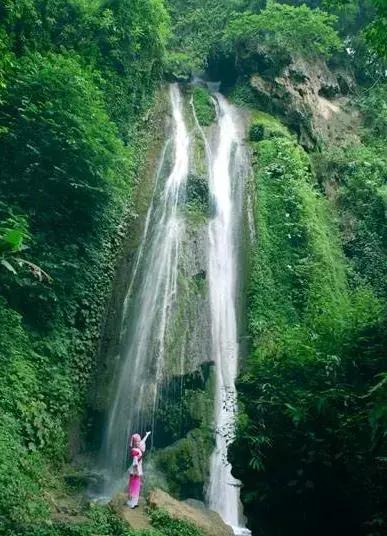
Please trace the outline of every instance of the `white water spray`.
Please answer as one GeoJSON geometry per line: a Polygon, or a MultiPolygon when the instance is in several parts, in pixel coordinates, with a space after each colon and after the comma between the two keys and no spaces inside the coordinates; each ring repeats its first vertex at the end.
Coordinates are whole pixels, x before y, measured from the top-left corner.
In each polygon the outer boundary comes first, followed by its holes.
{"type": "Polygon", "coordinates": [[[238,349],[236,303],[238,256],[237,243],[241,209],[238,205],[238,192],[242,191],[244,178],[243,173],[246,155],[241,144],[243,136],[235,110],[222,96],[218,94],[218,140],[211,159],[211,169],[209,175],[209,184],[215,211],[215,215],[209,225],[209,283],[212,329],[212,353],[216,368],[215,420],[216,432],[216,447],[211,457],[210,480],[208,491],[209,507],[220,514],[224,521],[233,527],[235,534],[251,534],[243,525],[239,490],[240,484],[231,474],[231,467],[227,459],[228,446],[234,437],[236,405],[236,392],[235,383],[238,367],[238,349]]]}
{"type": "MultiPolygon", "coordinates": [[[[184,197],[185,188],[189,167],[189,154],[190,138],[184,121],[182,99],[177,85],[172,85],[170,91],[170,96],[173,119],[173,167],[165,182],[162,198],[156,207],[152,205],[148,213],[143,237],[124,309],[128,329],[123,331],[121,345],[120,364],[114,390],[114,401],[109,415],[102,453],[107,481],[105,493],[110,495],[118,487],[125,468],[128,434],[141,428],[140,417],[145,408],[152,414],[157,404],[158,392],[163,376],[166,332],[170,315],[176,299],[179,250],[182,235],[184,231],[184,220],[179,211],[179,204],[184,197]],[[141,273],[142,278],[138,290],[134,291],[136,275],[141,273]],[[150,221],[153,220],[153,234],[149,235],[150,221]]],[[[164,150],[159,170],[161,172],[165,155],[164,150]]]]}

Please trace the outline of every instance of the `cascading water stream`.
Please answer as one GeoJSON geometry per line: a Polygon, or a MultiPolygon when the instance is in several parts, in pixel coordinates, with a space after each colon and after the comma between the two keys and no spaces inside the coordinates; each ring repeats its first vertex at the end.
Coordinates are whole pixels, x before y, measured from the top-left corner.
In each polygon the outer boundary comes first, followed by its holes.
{"type": "MultiPolygon", "coordinates": [[[[116,381],[114,387],[114,401],[109,414],[102,452],[102,462],[106,475],[105,494],[109,495],[118,487],[125,470],[128,433],[141,428],[140,416],[148,413],[146,425],[150,425],[157,402],[158,390],[162,379],[164,360],[166,331],[171,310],[176,299],[179,252],[181,238],[184,231],[184,219],[179,211],[179,204],[184,198],[189,165],[190,138],[184,121],[182,99],[177,85],[171,85],[170,96],[173,119],[173,167],[166,180],[160,203],[152,205],[147,217],[145,230],[129,291],[125,301],[123,325],[127,324],[127,329],[122,332],[120,362],[116,381]],[[133,289],[135,278],[142,272],[137,291],[133,289]],[[148,230],[152,219],[153,233],[148,230]]],[[[164,150],[159,169],[160,174],[165,156],[164,150]]]]}
{"type": "MultiPolygon", "coordinates": [[[[202,309],[194,309],[194,318],[187,308],[187,303],[181,300],[182,283],[178,284],[179,271],[186,286],[201,266],[184,249],[190,239],[182,208],[186,199],[186,186],[190,169],[191,139],[184,120],[183,100],[177,85],[172,85],[170,91],[173,124],[172,135],[164,147],[156,177],[154,194],[146,217],[143,235],[125,301],[121,330],[120,354],[113,389],[113,403],[109,413],[102,455],[102,463],[106,473],[105,495],[110,495],[120,487],[126,463],[128,433],[140,430],[152,423],[157,409],[159,392],[164,380],[164,366],[174,343],[173,324],[180,314],[192,331],[180,341],[178,348],[179,372],[182,378],[186,372],[187,358],[191,363],[195,347],[215,363],[216,385],[214,408],[216,446],[210,460],[210,479],[208,489],[208,500],[210,508],[218,512],[238,535],[247,535],[251,532],[244,528],[238,481],[231,475],[231,467],[227,460],[227,449],[234,436],[236,404],[235,381],[238,367],[237,300],[239,261],[238,246],[241,230],[244,183],[248,172],[247,154],[243,146],[243,123],[236,110],[220,94],[216,94],[217,124],[209,131],[213,134],[208,138],[199,123],[192,100],[191,105],[198,132],[204,142],[213,215],[204,231],[202,264],[205,270],[208,255],[207,276],[209,296],[202,309]],[[207,344],[198,346],[198,337],[202,337],[209,322],[212,329],[205,338],[207,344]],[[167,160],[172,146],[171,163],[167,160]],[[170,174],[165,170],[171,165],[170,174]],[[199,321],[207,318],[207,324],[199,321]],[[191,261],[190,271],[186,266],[191,261]]],[[[191,238],[191,254],[195,243],[191,238]]],[[[195,164],[191,170],[195,176],[195,164]]]]}
{"type": "Polygon", "coordinates": [[[250,530],[243,528],[242,511],[239,493],[240,483],[231,475],[231,467],[227,459],[228,447],[234,436],[236,405],[236,392],[235,383],[238,367],[238,351],[236,297],[238,274],[238,260],[237,235],[240,230],[241,212],[242,207],[240,201],[244,183],[246,168],[246,153],[241,142],[243,133],[236,111],[222,95],[217,94],[218,112],[218,134],[215,147],[208,156],[211,168],[209,174],[209,186],[215,213],[209,224],[209,286],[212,328],[212,354],[216,369],[215,415],[216,437],[216,447],[211,457],[210,480],[208,491],[208,499],[210,508],[218,512],[227,524],[232,526],[235,534],[250,534],[250,530]]]}

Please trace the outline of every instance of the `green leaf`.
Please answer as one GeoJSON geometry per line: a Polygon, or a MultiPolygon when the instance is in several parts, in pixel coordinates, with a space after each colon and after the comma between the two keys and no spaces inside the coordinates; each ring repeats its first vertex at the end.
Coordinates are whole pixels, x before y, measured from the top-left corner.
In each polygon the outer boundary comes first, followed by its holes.
{"type": "Polygon", "coordinates": [[[18,251],[20,248],[22,244],[24,236],[24,232],[20,229],[10,229],[6,231],[7,232],[3,235],[2,240],[5,242],[10,246],[13,251],[18,251]]]}
{"type": "Polygon", "coordinates": [[[17,272],[13,266],[5,259],[1,259],[0,262],[2,265],[14,274],[15,274],[16,276],[17,272]]]}

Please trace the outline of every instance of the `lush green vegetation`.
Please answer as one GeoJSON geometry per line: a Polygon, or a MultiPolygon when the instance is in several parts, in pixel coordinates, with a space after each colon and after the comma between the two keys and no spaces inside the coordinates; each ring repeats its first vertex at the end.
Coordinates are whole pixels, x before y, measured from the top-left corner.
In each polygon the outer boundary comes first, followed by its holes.
{"type": "MultiPolygon", "coordinates": [[[[83,411],[101,325],[121,240],[135,217],[131,194],[152,133],[146,119],[161,77],[187,79],[195,72],[225,81],[235,102],[255,106],[254,95],[246,80],[257,71],[269,78],[298,58],[305,62],[327,62],[341,69],[351,68],[359,86],[352,98],[363,117],[357,141],[335,147],[322,141],[318,152],[308,155],[279,121],[261,111],[252,110],[249,137],[253,155],[255,219],[258,240],[249,255],[248,310],[249,354],[238,381],[240,408],[237,439],[230,454],[238,477],[243,481],[242,499],[255,534],[344,534],[381,536],[386,531],[387,434],[386,290],[387,120],[385,71],[387,6],[385,0],[167,0],[145,0],[4,0],[0,7],[0,447],[0,532],[8,535],[54,536],[133,535],[108,508],[88,507],[81,513],[86,519],[73,524],[51,520],[53,495],[62,487],[60,468],[72,447],[70,437],[84,433],[75,427],[83,411]]],[[[169,489],[178,495],[200,497],[208,469],[208,453],[212,447],[208,386],[186,384],[177,406],[167,397],[157,410],[159,447],[163,449],[162,432],[173,438],[174,445],[157,453],[155,463],[169,479],[169,489]]],[[[197,165],[187,184],[186,207],[192,221],[206,222],[209,215],[208,188],[203,166],[197,165]]],[[[200,536],[196,527],[171,519],[163,512],[151,513],[154,529],[143,534],[200,536]]],[[[208,90],[195,85],[191,94],[200,125],[210,126],[216,115],[208,90]]],[[[205,275],[200,274],[194,285],[204,285],[205,275]]],[[[195,159],[205,158],[200,144],[195,159]]]]}
{"type": "MultiPolygon", "coordinates": [[[[306,153],[285,138],[277,137],[255,143],[256,213],[258,241],[252,254],[249,296],[249,332],[252,338],[252,352],[238,383],[242,407],[237,440],[231,453],[236,473],[244,483],[243,497],[257,534],[275,534],[286,531],[289,526],[301,534],[330,532],[336,534],[348,529],[355,534],[367,533],[378,534],[376,525],[384,523],[382,498],[385,493],[386,469],[383,461],[386,453],[384,434],[386,422],[384,334],[385,301],[378,299],[381,273],[373,275],[372,270],[385,266],[385,252],[363,239],[363,233],[375,233],[374,226],[380,226],[385,213],[378,219],[371,203],[366,203],[373,215],[353,213],[362,250],[344,251],[352,258],[350,266],[341,251],[339,231],[328,202],[317,192],[306,153]],[[370,272],[359,266],[367,257],[367,249],[373,257],[370,272]]],[[[364,182],[344,181],[341,201],[356,212],[356,203],[360,205],[364,182]]],[[[369,196],[378,204],[378,179],[369,196]]],[[[347,216],[343,209],[340,222],[345,223],[347,216]]]]}
{"type": "Polygon", "coordinates": [[[47,523],[39,525],[21,526],[14,525],[8,529],[5,525],[0,528],[0,534],[7,536],[93,536],[97,534],[101,536],[163,536],[164,533],[152,530],[146,531],[134,531],[129,529],[128,525],[117,516],[113,511],[108,508],[95,505],[85,508],[82,512],[83,522],[67,523],[65,520],[52,523],[47,523]]]}
{"type": "Polygon", "coordinates": [[[194,86],[192,95],[195,112],[200,125],[204,126],[208,126],[215,121],[216,115],[214,103],[207,89],[200,86],[194,86]]]}
{"type": "Polygon", "coordinates": [[[196,71],[200,71],[207,66],[210,53],[220,41],[226,24],[232,10],[233,3],[226,0],[167,0],[171,12],[173,32],[169,43],[167,61],[167,72],[186,75],[196,71]]]}
{"type": "Polygon", "coordinates": [[[348,22],[357,29],[359,25],[364,27],[364,36],[369,44],[378,55],[387,57],[387,40],[386,36],[387,20],[387,6],[384,0],[368,0],[361,2],[358,0],[324,0],[323,5],[329,8],[336,8],[342,14],[343,19],[346,23],[345,27],[348,28],[348,22]]]}
{"type": "MultiPolygon", "coordinates": [[[[202,500],[204,487],[206,482],[209,469],[209,461],[208,452],[212,451],[214,444],[212,429],[213,397],[214,389],[213,366],[203,365],[199,371],[185,376],[172,378],[164,388],[164,398],[160,401],[155,420],[155,446],[158,450],[151,457],[152,465],[156,470],[157,477],[152,479],[152,485],[158,487],[165,487],[165,491],[169,492],[173,495],[182,499],[191,498],[202,500]],[[163,479],[158,478],[161,473],[163,479]]],[[[194,283],[204,287],[206,281],[202,279],[194,283]]]]}
{"type": "Polygon", "coordinates": [[[277,56],[276,62],[288,61],[290,55],[327,57],[333,54],[342,61],[352,61],[352,66],[360,80],[374,79],[384,70],[377,55],[386,57],[386,8],[384,0],[212,0],[192,0],[186,1],[168,0],[172,21],[172,33],[169,44],[167,73],[187,77],[192,72],[200,72],[209,68],[213,75],[226,83],[235,76],[236,62],[239,71],[246,72],[254,61],[255,56],[260,55],[267,61],[270,56],[277,56]],[[336,32],[352,50],[351,56],[346,55],[336,32]]]}
{"type": "Polygon", "coordinates": [[[306,56],[329,56],[341,46],[340,40],[333,26],[336,20],[334,16],[318,9],[312,10],[305,5],[297,7],[270,2],[266,9],[257,14],[248,12],[240,14],[230,20],[225,32],[224,38],[227,44],[235,49],[238,57],[241,53],[254,53],[258,45],[268,47],[272,53],[287,51],[288,53],[306,56]]]}
{"type": "Polygon", "coordinates": [[[0,67],[0,282],[1,289],[0,308],[1,327],[0,352],[0,411],[2,415],[0,430],[0,480],[2,488],[0,520],[11,524],[36,523],[50,515],[50,506],[44,491],[68,453],[68,432],[82,411],[106,300],[108,296],[122,234],[134,214],[130,201],[137,169],[145,155],[136,149],[147,145],[146,129],[139,130],[140,118],[153,101],[153,91],[160,81],[165,41],[168,29],[168,16],[160,0],[124,0],[85,2],[81,0],[47,0],[36,2],[28,0],[6,0],[0,7],[1,54],[0,67]]]}
{"type": "Polygon", "coordinates": [[[91,505],[83,509],[82,513],[83,521],[79,522],[68,523],[64,520],[52,523],[43,524],[40,526],[26,526],[18,528],[14,525],[11,529],[6,526],[0,526],[0,534],[6,536],[94,536],[97,534],[100,536],[203,536],[202,532],[192,524],[186,521],[172,518],[166,511],[159,509],[149,509],[148,514],[151,524],[155,528],[140,530],[131,530],[126,522],[120,519],[112,509],[96,505],[91,505]]]}
{"type": "Polygon", "coordinates": [[[383,535],[387,521],[382,497],[386,496],[386,428],[387,424],[386,373],[386,230],[385,83],[378,82],[356,99],[364,118],[357,143],[343,141],[340,147],[329,144],[321,151],[309,156],[281,131],[275,120],[253,113],[250,136],[254,156],[256,229],[258,240],[251,251],[248,305],[251,350],[238,382],[239,398],[241,405],[237,438],[230,454],[237,475],[244,484],[242,495],[254,534],[343,534],[341,533],[383,535]]]}
{"type": "Polygon", "coordinates": [[[159,509],[155,509],[150,512],[151,521],[153,526],[160,531],[161,534],[167,536],[203,536],[202,531],[192,524],[186,521],[181,520],[170,517],[168,513],[159,509]]]}

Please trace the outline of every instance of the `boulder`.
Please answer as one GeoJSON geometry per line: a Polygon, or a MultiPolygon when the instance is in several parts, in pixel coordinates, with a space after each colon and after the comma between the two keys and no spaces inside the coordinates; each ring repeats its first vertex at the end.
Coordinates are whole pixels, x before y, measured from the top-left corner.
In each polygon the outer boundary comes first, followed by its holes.
{"type": "Polygon", "coordinates": [[[202,504],[199,508],[195,505],[196,501],[189,503],[179,501],[173,498],[165,492],[158,489],[151,491],[148,497],[148,503],[151,508],[157,508],[166,511],[170,517],[190,522],[200,529],[206,536],[233,536],[233,529],[228,525],[226,525],[218,514],[206,508],[202,504]]]}

